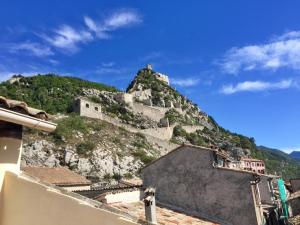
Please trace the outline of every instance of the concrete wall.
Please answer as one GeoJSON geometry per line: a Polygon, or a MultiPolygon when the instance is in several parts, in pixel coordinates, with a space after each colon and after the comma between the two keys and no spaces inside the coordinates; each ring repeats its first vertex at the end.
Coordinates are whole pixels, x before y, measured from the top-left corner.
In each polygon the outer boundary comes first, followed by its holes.
{"type": "Polygon", "coordinates": [[[143,181],[145,187],[152,186],[156,188],[156,199],[161,203],[202,217],[221,222],[221,224],[244,225],[254,225],[258,224],[256,214],[256,209],[251,188],[250,181],[252,178],[252,174],[212,167],[213,159],[213,153],[208,150],[201,150],[186,146],[172,152],[161,158],[142,170],[143,181]]]}
{"type": "Polygon", "coordinates": [[[165,116],[165,112],[169,110],[168,108],[162,108],[147,106],[144,105],[139,103],[133,103],[133,108],[132,106],[133,112],[137,113],[141,113],[154,121],[158,122],[165,116]]]}
{"type": "Polygon", "coordinates": [[[261,182],[258,184],[259,188],[260,195],[261,201],[264,204],[271,204],[272,206],[273,202],[272,200],[271,191],[269,186],[269,182],[268,180],[269,178],[265,176],[261,176],[261,182]]]}
{"type": "Polygon", "coordinates": [[[35,182],[8,172],[5,177],[4,187],[0,210],[0,224],[3,225],[84,225],[127,225],[136,224],[136,223],[129,221],[114,213],[102,209],[98,209],[94,207],[89,203],[71,196],[66,195],[58,190],[35,182]]]}
{"type": "Polygon", "coordinates": [[[197,125],[199,126],[193,125],[195,126],[182,126],[183,129],[188,133],[193,133],[198,130],[201,130],[201,132],[204,128],[204,126],[201,126],[197,125]]]}
{"type": "Polygon", "coordinates": [[[130,106],[134,105],[133,104],[133,95],[128,93],[122,93],[124,92],[120,93],[119,93],[114,96],[114,98],[117,102],[122,103],[128,104],[130,106]]]}
{"type": "Polygon", "coordinates": [[[172,136],[173,132],[173,128],[169,127],[164,127],[160,128],[152,128],[141,130],[139,130],[139,132],[144,134],[152,136],[158,138],[162,140],[169,141],[172,136]]]}
{"type": "Polygon", "coordinates": [[[300,198],[296,198],[289,201],[289,206],[290,206],[292,210],[292,214],[293,216],[300,215],[300,198]]]}
{"type": "Polygon", "coordinates": [[[107,204],[118,203],[132,203],[141,201],[143,199],[144,193],[139,190],[136,190],[134,191],[120,192],[107,194],[103,194],[103,195],[98,197],[96,200],[107,203],[107,204]]]}
{"type": "Polygon", "coordinates": [[[294,179],[290,180],[293,191],[294,192],[299,191],[300,189],[300,178],[298,179],[294,179]]]}
{"type": "Polygon", "coordinates": [[[88,100],[83,98],[78,98],[80,99],[76,99],[73,105],[73,110],[74,112],[78,112],[80,115],[81,116],[90,117],[88,118],[102,119],[102,117],[101,104],[99,104],[89,101],[88,100]]]}

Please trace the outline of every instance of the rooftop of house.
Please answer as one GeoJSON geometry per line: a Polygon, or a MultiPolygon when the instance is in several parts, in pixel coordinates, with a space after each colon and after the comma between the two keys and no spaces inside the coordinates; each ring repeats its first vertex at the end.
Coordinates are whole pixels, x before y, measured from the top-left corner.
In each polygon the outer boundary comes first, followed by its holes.
{"type": "Polygon", "coordinates": [[[247,157],[243,157],[242,156],[241,161],[257,162],[263,162],[265,161],[253,158],[247,157]]]}
{"type": "Polygon", "coordinates": [[[288,220],[291,225],[299,225],[300,223],[300,215],[298,215],[296,216],[288,219],[288,220]]]}
{"type": "MultiPolygon", "coordinates": [[[[218,225],[218,224],[199,218],[195,217],[179,212],[160,206],[156,206],[156,212],[157,220],[158,224],[164,225],[168,224],[173,225],[177,224],[186,225],[218,225]]],[[[137,202],[131,203],[116,203],[109,205],[112,207],[122,211],[137,218],[142,221],[145,221],[145,214],[144,203],[141,201],[137,202]]]]}
{"type": "Polygon", "coordinates": [[[288,197],[288,201],[291,200],[298,198],[300,198],[300,191],[297,191],[293,193],[288,197]]]}
{"type": "MultiPolygon", "coordinates": [[[[146,168],[151,165],[163,158],[178,151],[179,151],[184,148],[187,147],[199,150],[205,151],[209,151],[213,152],[222,157],[226,159],[230,159],[226,157],[228,156],[228,154],[222,150],[214,149],[216,148],[211,148],[200,146],[192,145],[188,144],[184,144],[174,149],[168,153],[153,161],[144,167],[143,169],[146,168]]],[[[229,170],[235,172],[246,173],[256,175],[262,175],[257,173],[256,172],[244,170],[237,168],[219,167],[215,167],[218,169],[222,169],[229,170]]]]}
{"type": "Polygon", "coordinates": [[[14,100],[8,99],[2,96],[0,96],[0,108],[2,108],[16,112],[40,119],[47,120],[49,119],[49,116],[45,111],[29,107],[25,102],[14,100]]]}
{"type": "Polygon", "coordinates": [[[134,178],[130,179],[123,179],[119,182],[125,185],[132,186],[142,186],[143,182],[142,179],[138,178],[134,178]]]}
{"type": "Polygon", "coordinates": [[[57,168],[34,167],[25,167],[21,169],[25,172],[25,173],[29,175],[37,178],[46,183],[54,184],[60,186],[75,186],[90,185],[91,181],[88,180],[84,177],[79,175],[68,169],[63,167],[57,168]]]}

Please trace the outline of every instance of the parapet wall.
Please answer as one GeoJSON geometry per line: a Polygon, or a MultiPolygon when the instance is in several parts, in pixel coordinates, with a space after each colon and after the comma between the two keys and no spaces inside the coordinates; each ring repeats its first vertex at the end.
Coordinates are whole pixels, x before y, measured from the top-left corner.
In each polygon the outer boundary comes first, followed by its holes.
{"type": "Polygon", "coordinates": [[[188,133],[193,133],[198,130],[201,130],[201,132],[204,128],[204,126],[194,125],[192,126],[182,126],[183,129],[188,133]]]}
{"type": "Polygon", "coordinates": [[[141,113],[149,118],[154,121],[159,122],[160,120],[160,119],[164,118],[165,114],[169,109],[170,108],[162,108],[147,106],[144,105],[139,103],[133,103],[133,104],[132,108],[133,112],[137,113],[141,113]]]}
{"type": "Polygon", "coordinates": [[[131,126],[127,124],[122,123],[117,119],[111,117],[107,115],[103,114],[102,120],[103,120],[115,125],[116,126],[122,127],[127,130],[134,133],[142,133],[146,135],[153,136],[151,137],[157,138],[161,140],[168,141],[172,137],[173,131],[173,127],[152,128],[146,129],[139,129],[131,126]]]}

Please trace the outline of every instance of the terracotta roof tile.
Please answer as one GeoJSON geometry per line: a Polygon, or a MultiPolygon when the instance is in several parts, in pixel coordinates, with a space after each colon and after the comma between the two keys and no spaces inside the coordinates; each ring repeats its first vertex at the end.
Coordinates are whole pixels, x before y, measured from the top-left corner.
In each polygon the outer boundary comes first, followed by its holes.
{"type": "Polygon", "coordinates": [[[0,108],[4,108],[10,110],[37,118],[46,120],[49,119],[49,115],[44,111],[30,107],[24,102],[8,99],[2,96],[0,96],[0,108]]]}
{"type": "Polygon", "coordinates": [[[56,168],[36,167],[25,167],[21,169],[27,174],[38,178],[42,181],[47,183],[54,184],[60,186],[70,186],[89,185],[92,183],[84,177],[79,175],[68,169],[63,167],[56,168]]]}
{"type": "MultiPolygon", "coordinates": [[[[158,206],[157,205],[156,210],[157,220],[159,225],[165,225],[169,224],[176,225],[178,224],[183,225],[218,225],[218,224],[202,219],[184,214],[164,207],[158,206]]],[[[145,221],[145,218],[144,203],[141,201],[133,203],[117,203],[109,205],[131,215],[141,219],[143,221],[145,221]]]]}

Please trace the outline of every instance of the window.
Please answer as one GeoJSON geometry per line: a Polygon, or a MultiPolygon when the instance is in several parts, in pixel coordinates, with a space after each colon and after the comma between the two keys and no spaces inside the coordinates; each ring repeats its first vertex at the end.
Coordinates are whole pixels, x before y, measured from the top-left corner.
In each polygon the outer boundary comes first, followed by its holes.
{"type": "Polygon", "coordinates": [[[89,104],[87,102],[86,104],[86,108],[89,108],[89,104]]]}
{"type": "Polygon", "coordinates": [[[95,110],[98,111],[99,111],[98,107],[95,107],[95,110]]]}

